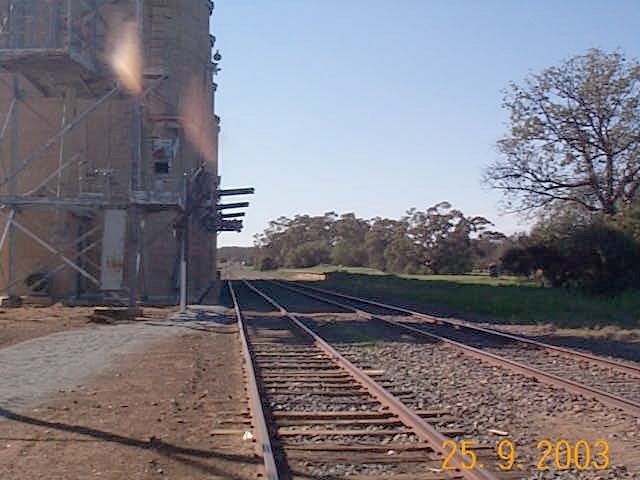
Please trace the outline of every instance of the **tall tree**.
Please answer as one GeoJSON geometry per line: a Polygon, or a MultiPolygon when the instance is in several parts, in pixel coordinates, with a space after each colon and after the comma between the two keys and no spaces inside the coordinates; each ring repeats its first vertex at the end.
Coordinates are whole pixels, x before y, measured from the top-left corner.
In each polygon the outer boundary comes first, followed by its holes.
{"type": "Polygon", "coordinates": [[[331,229],[333,240],[332,244],[331,259],[334,264],[338,265],[359,267],[367,264],[368,255],[364,245],[366,235],[369,229],[369,224],[364,220],[356,217],[355,213],[347,213],[341,215],[332,225],[331,229]]]}
{"type": "Polygon", "coordinates": [[[421,258],[421,265],[436,274],[445,273],[464,273],[472,269],[473,251],[471,235],[482,231],[492,223],[482,217],[467,217],[459,210],[455,209],[447,202],[441,202],[429,208],[425,212],[414,210],[409,211],[409,228],[408,233],[418,251],[421,258]]]}
{"type": "Polygon", "coordinates": [[[497,143],[502,157],[486,170],[485,182],[504,192],[507,207],[512,210],[535,211],[562,203],[578,207],[586,212],[600,212],[611,216],[640,196],[640,64],[636,61],[629,61],[619,52],[608,53],[597,49],[592,49],[561,64],[532,75],[524,81],[523,85],[511,84],[505,95],[503,104],[510,116],[510,129],[508,134],[497,143]]]}
{"type": "MultiPolygon", "coordinates": [[[[406,235],[406,225],[401,221],[386,218],[376,217],[370,221],[370,228],[365,237],[364,244],[367,253],[369,266],[384,271],[391,270],[388,260],[392,254],[386,250],[391,244],[395,237],[406,235]]],[[[396,242],[396,247],[401,247],[396,242]]],[[[402,251],[401,255],[406,255],[402,251]]],[[[399,271],[403,271],[404,267],[399,271]]]]}

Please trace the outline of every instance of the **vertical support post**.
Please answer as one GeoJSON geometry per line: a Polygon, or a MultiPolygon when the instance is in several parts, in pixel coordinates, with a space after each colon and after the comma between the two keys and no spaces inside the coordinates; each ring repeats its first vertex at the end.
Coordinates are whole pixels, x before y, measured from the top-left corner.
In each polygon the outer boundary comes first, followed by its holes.
{"type": "MultiPolygon", "coordinates": [[[[74,118],[75,114],[76,92],[73,87],[66,87],[64,93],[64,97],[62,105],[61,124],[61,131],[65,129],[69,118],[74,118]]],[[[65,135],[60,140],[58,155],[58,169],[56,191],[56,197],[62,197],[63,171],[63,166],[67,157],[69,152],[68,141],[65,135]]]]}
{"type": "MultiPolygon", "coordinates": [[[[142,147],[143,143],[142,116],[142,104],[143,94],[140,94],[135,97],[134,106],[134,129],[137,136],[134,155],[134,164],[132,170],[132,177],[134,177],[134,183],[138,189],[142,187],[142,147]]],[[[139,48],[144,49],[144,0],[136,0],[136,23],[138,44],[139,48]]]]}
{"type": "Polygon", "coordinates": [[[64,40],[64,49],[70,50],[72,46],[73,26],[73,20],[72,15],[73,13],[71,4],[71,0],[67,0],[66,3],[66,16],[65,14],[66,32],[67,32],[66,37],[64,40]]]}
{"type": "Polygon", "coordinates": [[[190,218],[189,213],[189,182],[188,175],[185,171],[184,176],[184,190],[183,194],[184,198],[184,203],[185,215],[183,220],[181,244],[180,273],[180,312],[182,313],[186,312],[187,307],[188,283],[188,245],[189,223],[190,218]]]}
{"type": "MultiPolygon", "coordinates": [[[[138,277],[141,253],[140,248],[140,239],[139,208],[135,201],[134,193],[142,187],[141,171],[143,138],[142,121],[142,96],[137,94],[133,101],[132,150],[132,158],[130,176],[129,230],[129,237],[127,253],[128,265],[129,308],[137,307],[138,287],[138,277]]],[[[143,37],[143,0],[136,0],[136,20],[138,40],[138,45],[142,45],[143,37]]]]}
{"type": "MultiPolygon", "coordinates": [[[[11,145],[9,175],[10,180],[8,186],[8,192],[10,196],[15,196],[17,189],[15,172],[17,167],[19,151],[20,132],[19,125],[19,106],[17,101],[12,111],[11,126],[11,145]]],[[[8,234],[9,246],[8,252],[9,258],[8,286],[8,296],[13,298],[16,294],[15,285],[16,273],[16,230],[14,224],[10,221],[8,234]]],[[[18,100],[20,95],[19,84],[19,78],[15,74],[12,81],[14,98],[18,100]]],[[[16,213],[15,207],[13,207],[9,217],[11,220],[15,217],[16,213]]]]}
{"type": "MultiPolygon", "coordinates": [[[[139,211],[132,194],[138,189],[137,184],[133,178],[134,174],[132,171],[132,179],[130,191],[130,200],[128,212],[129,216],[128,223],[128,246],[126,250],[128,269],[129,307],[133,308],[137,306],[138,289],[139,253],[139,246],[140,242],[139,235],[139,211]]],[[[132,134],[134,151],[137,150],[136,139],[140,137],[137,133],[140,129],[134,127],[132,134]]],[[[140,116],[134,114],[134,125],[139,125],[140,116]]],[[[134,171],[135,157],[134,152],[134,158],[131,167],[134,171]]]]}

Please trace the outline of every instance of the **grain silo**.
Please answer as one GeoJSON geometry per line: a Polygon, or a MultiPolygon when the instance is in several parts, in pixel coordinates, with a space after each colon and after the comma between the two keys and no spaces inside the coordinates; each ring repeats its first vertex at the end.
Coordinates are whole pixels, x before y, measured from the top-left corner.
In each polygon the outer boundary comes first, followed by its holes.
{"type": "Polygon", "coordinates": [[[40,296],[80,303],[134,302],[175,303],[181,276],[180,257],[184,238],[189,238],[189,295],[192,301],[216,279],[216,232],[241,227],[240,222],[225,220],[218,199],[227,192],[220,191],[217,161],[219,118],[215,115],[216,63],[211,53],[216,39],[209,34],[213,3],[206,0],[0,0],[0,287],[6,296],[40,296]]]}

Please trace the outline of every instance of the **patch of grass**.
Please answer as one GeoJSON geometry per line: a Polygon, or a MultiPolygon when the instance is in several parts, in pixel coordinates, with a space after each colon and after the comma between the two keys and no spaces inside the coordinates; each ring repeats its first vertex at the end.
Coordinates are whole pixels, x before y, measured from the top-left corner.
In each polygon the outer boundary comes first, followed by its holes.
{"type": "Polygon", "coordinates": [[[393,303],[403,303],[420,308],[425,311],[443,315],[456,315],[474,320],[497,321],[516,324],[542,324],[551,323],[560,327],[601,327],[612,325],[627,328],[640,328],[640,291],[632,291],[610,298],[588,296],[563,289],[549,288],[512,278],[498,279],[480,275],[458,276],[417,276],[371,275],[340,272],[330,275],[328,280],[314,284],[366,297],[373,297],[393,303]]]}
{"type": "Polygon", "coordinates": [[[531,286],[535,287],[540,286],[535,282],[524,278],[513,276],[508,276],[492,277],[487,274],[446,275],[414,275],[402,274],[397,276],[401,278],[422,280],[439,281],[451,282],[463,284],[471,284],[497,286],[500,285],[510,285],[531,286]]]}
{"type": "Polygon", "coordinates": [[[376,269],[365,267],[345,267],[330,265],[318,265],[313,267],[295,269],[291,268],[287,269],[280,269],[274,272],[278,276],[282,276],[282,278],[290,277],[290,276],[298,274],[324,274],[332,272],[342,272],[358,274],[375,275],[385,275],[385,272],[376,269]]]}
{"type": "MultiPolygon", "coordinates": [[[[514,276],[508,276],[492,277],[487,274],[477,273],[472,274],[458,275],[431,275],[405,274],[393,275],[400,278],[423,280],[429,280],[448,281],[466,284],[499,285],[524,285],[537,286],[536,283],[530,280],[514,276]]],[[[388,273],[373,268],[365,267],[346,267],[331,265],[320,265],[309,268],[291,269],[280,269],[273,272],[274,276],[282,278],[289,278],[296,275],[303,274],[310,274],[345,273],[384,276],[389,276],[388,273]]]]}

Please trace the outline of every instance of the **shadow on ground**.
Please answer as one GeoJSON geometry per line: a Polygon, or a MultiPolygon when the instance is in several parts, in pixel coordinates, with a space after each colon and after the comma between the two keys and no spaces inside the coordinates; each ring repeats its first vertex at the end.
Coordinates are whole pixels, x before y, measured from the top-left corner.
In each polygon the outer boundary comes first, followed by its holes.
{"type": "MultiPolygon", "coordinates": [[[[97,429],[79,425],[71,425],[59,422],[52,422],[21,414],[0,407],[0,418],[42,428],[86,436],[104,442],[116,443],[124,446],[153,451],[161,455],[210,475],[217,475],[226,478],[245,479],[206,462],[216,460],[222,460],[260,465],[260,461],[257,457],[223,453],[207,450],[177,446],[152,437],[147,440],[143,440],[97,429]]],[[[34,438],[22,440],[35,442],[46,441],[52,441],[34,438]]],[[[75,439],[65,440],[71,442],[80,441],[75,439]]],[[[0,436],[0,440],[9,440],[4,438],[0,436]]],[[[85,442],[90,440],[80,440],[85,442]]]]}

